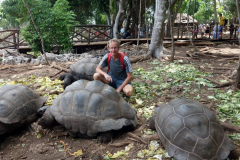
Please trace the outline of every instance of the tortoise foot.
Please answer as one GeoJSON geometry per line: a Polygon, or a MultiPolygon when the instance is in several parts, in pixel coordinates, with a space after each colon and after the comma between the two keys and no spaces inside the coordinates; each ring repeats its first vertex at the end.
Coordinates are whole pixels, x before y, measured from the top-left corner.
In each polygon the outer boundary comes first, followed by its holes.
{"type": "Polygon", "coordinates": [[[113,132],[111,131],[107,131],[109,132],[103,132],[99,133],[99,134],[97,138],[99,142],[103,143],[107,143],[111,141],[113,136],[113,132]]]}

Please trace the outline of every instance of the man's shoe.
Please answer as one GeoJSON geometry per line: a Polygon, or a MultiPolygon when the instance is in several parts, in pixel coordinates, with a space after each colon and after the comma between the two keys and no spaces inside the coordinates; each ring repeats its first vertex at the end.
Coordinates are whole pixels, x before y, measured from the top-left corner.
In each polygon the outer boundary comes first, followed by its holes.
{"type": "Polygon", "coordinates": [[[129,99],[131,97],[125,96],[127,95],[123,93],[122,96],[124,98],[129,99]]]}

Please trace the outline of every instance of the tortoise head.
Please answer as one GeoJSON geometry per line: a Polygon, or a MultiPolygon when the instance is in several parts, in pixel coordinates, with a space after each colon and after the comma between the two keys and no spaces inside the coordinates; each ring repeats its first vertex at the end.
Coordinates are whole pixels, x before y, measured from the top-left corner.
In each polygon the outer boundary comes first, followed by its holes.
{"type": "Polygon", "coordinates": [[[53,116],[50,111],[50,108],[52,107],[48,107],[40,120],[39,119],[38,125],[42,126],[44,128],[51,128],[54,124],[55,120],[53,116]]]}
{"type": "Polygon", "coordinates": [[[165,105],[164,103],[160,103],[154,106],[156,107],[154,112],[155,112],[151,118],[150,119],[150,124],[149,125],[150,129],[156,130],[154,129],[156,129],[155,126],[155,120],[156,116],[159,111],[161,107],[165,105]]]}
{"type": "Polygon", "coordinates": [[[155,120],[156,114],[154,114],[150,119],[150,124],[149,125],[150,129],[155,130],[156,129],[155,126],[155,120]]]}

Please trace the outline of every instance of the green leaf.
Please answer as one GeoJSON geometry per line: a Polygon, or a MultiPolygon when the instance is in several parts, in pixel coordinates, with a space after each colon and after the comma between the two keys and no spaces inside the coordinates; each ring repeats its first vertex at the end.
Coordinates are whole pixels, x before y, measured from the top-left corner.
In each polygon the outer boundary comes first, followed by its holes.
{"type": "Polygon", "coordinates": [[[37,135],[37,138],[41,138],[42,136],[39,132],[37,135]]]}

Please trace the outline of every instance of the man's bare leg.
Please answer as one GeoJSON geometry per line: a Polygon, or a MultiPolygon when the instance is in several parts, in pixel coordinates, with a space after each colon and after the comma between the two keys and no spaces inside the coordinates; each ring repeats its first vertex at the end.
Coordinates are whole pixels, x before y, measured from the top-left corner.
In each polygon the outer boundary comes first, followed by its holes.
{"type": "Polygon", "coordinates": [[[108,82],[103,75],[99,74],[100,73],[96,73],[93,75],[93,79],[96,80],[100,81],[106,84],[108,84],[108,82]]]}
{"type": "Polygon", "coordinates": [[[133,89],[132,85],[128,84],[123,88],[123,90],[124,94],[129,97],[132,95],[133,91],[133,89]]]}
{"type": "MultiPolygon", "coordinates": [[[[123,90],[124,94],[129,97],[131,96],[133,92],[133,88],[132,85],[128,84],[123,88],[123,90]]],[[[106,84],[109,84],[107,80],[106,80],[104,76],[98,73],[95,73],[93,76],[94,80],[97,80],[102,82],[106,84]]]]}

